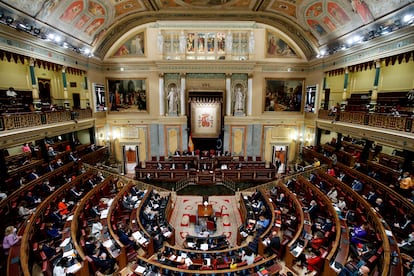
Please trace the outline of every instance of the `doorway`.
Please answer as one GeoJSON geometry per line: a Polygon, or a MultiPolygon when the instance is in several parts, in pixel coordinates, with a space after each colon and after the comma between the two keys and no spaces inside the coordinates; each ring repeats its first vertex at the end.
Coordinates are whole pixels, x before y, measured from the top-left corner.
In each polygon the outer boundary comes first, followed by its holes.
{"type": "Polygon", "coordinates": [[[46,79],[38,78],[39,97],[42,103],[48,103],[52,104],[51,101],[50,89],[51,83],[50,79],[46,79]]]}
{"type": "Polygon", "coordinates": [[[73,108],[76,109],[80,109],[80,94],[78,93],[73,93],[72,96],[73,104],[73,108]]]}
{"type": "Polygon", "coordinates": [[[139,165],[139,147],[136,145],[124,145],[122,149],[123,149],[123,168],[124,174],[129,175],[135,176],[135,167],[139,165]]]}
{"type": "Polygon", "coordinates": [[[276,174],[284,174],[287,172],[288,164],[288,146],[284,145],[273,145],[272,163],[275,167],[276,174]]]}

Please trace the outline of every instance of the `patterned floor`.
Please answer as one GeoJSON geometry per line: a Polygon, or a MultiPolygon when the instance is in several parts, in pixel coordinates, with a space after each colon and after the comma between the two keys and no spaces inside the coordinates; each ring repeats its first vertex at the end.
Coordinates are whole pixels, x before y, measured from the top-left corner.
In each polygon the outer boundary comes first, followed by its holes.
{"type": "MultiPolygon", "coordinates": [[[[202,203],[202,196],[177,196],[175,202],[174,209],[170,221],[171,225],[176,229],[176,245],[181,247],[186,235],[193,235],[197,236],[200,231],[205,227],[203,220],[200,219],[198,226],[196,223],[190,222],[190,215],[197,215],[197,206],[202,203]]],[[[236,234],[237,229],[241,224],[240,214],[237,205],[237,201],[235,196],[209,196],[209,202],[213,207],[213,213],[221,211],[222,216],[216,218],[216,231],[210,231],[210,236],[227,235],[230,245],[234,246],[236,243],[236,234]]]]}

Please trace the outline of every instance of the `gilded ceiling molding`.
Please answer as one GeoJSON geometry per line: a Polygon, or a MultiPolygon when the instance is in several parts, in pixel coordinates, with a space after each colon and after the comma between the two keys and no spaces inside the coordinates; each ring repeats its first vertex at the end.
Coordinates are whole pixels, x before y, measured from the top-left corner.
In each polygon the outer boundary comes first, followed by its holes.
{"type": "Polygon", "coordinates": [[[96,42],[96,46],[94,50],[94,55],[102,59],[113,45],[124,35],[126,31],[142,25],[160,20],[164,20],[189,21],[188,26],[191,27],[191,21],[212,21],[216,20],[225,21],[253,21],[266,24],[282,31],[294,41],[303,52],[308,60],[314,58],[316,55],[318,44],[317,46],[316,40],[310,41],[309,37],[310,33],[306,32],[296,23],[282,16],[265,12],[242,12],[238,11],[217,13],[217,11],[207,12],[199,12],[195,11],[191,13],[184,11],[164,12],[161,11],[157,12],[145,12],[128,16],[114,24],[103,36],[102,40],[96,42]]]}

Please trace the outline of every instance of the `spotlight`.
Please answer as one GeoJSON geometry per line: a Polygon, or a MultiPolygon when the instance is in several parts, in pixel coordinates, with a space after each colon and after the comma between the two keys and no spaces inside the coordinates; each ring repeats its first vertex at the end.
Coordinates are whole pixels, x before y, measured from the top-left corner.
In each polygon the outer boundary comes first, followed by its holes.
{"type": "Polygon", "coordinates": [[[14,18],[13,18],[9,16],[7,17],[6,18],[6,23],[9,25],[13,23],[14,22],[14,18]]]}
{"type": "Polygon", "coordinates": [[[4,14],[2,13],[0,13],[0,19],[1,21],[4,17],[4,14]]]}
{"type": "Polygon", "coordinates": [[[35,35],[39,35],[41,31],[39,28],[34,28],[33,32],[35,35]]]}

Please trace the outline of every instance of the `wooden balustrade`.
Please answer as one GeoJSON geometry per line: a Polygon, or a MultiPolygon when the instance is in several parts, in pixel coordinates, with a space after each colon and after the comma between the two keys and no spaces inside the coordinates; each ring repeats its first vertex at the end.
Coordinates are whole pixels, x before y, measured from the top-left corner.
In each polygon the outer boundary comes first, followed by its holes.
{"type": "MultiPolygon", "coordinates": [[[[72,112],[68,110],[59,110],[57,111],[34,112],[16,113],[3,113],[0,117],[0,130],[12,130],[31,127],[39,126],[47,124],[52,124],[64,122],[69,122],[73,120],[72,116],[72,112]]],[[[92,109],[84,109],[75,111],[79,114],[76,119],[81,120],[89,119],[93,118],[92,109]]]]}
{"type": "MultiPolygon", "coordinates": [[[[406,132],[414,132],[413,121],[413,117],[403,116],[395,116],[391,114],[381,114],[361,112],[355,111],[356,112],[346,111],[341,111],[339,115],[338,121],[340,122],[356,124],[365,125],[369,126],[394,130],[406,132]]],[[[333,120],[334,117],[327,115],[329,114],[327,110],[319,110],[318,118],[324,120],[333,120]]]]}

